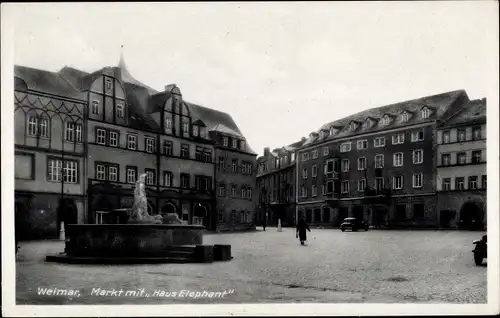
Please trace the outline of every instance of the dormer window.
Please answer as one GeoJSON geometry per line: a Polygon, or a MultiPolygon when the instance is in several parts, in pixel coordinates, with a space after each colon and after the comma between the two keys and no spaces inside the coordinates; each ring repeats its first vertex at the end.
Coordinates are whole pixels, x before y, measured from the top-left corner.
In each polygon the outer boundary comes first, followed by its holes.
{"type": "Polygon", "coordinates": [[[403,112],[401,115],[401,122],[405,123],[408,122],[409,118],[409,114],[407,112],[403,112]]]}
{"type": "Polygon", "coordinates": [[[193,136],[198,137],[199,135],[199,127],[195,125],[193,127],[193,136]]]}
{"type": "Polygon", "coordinates": [[[225,137],[222,138],[223,144],[223,146],[226,147],[228,146],[228,137],[223,136],[225,137]]]}
{"type": "Polygon", "coordinates": [[[336,129],[333,127],[331,127],[329,131],[330,136],[334,135],[336,133],[336,129]]]}
{"type": "Polygon", "coordinates": [[[200,133],[199,134],[201,138],[206,138],[206,131],[205,127],[200,127],[199,130],[200,133]]]}
{"type": "Polygon", "coordinates": [[[382,119],[382,124],[385,125],[389,125],[390,121],[390,119],[388,115],[385,115],[382,119]]]}
{"type": "Polygon", "coordinates": [[[246,151],[245,150],[245,141],[241,140],[243,141],[240,141],[240,150],[246,151]]]}
{"type": "Polygon", "coordinates": [[[421,113],[421,117],[424,119],[426,119],[430,117],[430,111],[427,107],[423,107],[425,108],[422,108],[421,113]]]}
{"type": "Polygon", "coordinates": [[[237,139],[233,139],[232,142],[232,148],[237,148],[237,142],[238,140],[237,139]]]}
{"type": "Polygon", "coordinates": [[[367,119],[364,123],[364,125],[363,125],[365,129],[369,129],[372,125],[372,123],[371,119],[367,119]]]}
{"type": "Polygon", "coordinates": [[[324,133],[322,130],[320,133],[320,139],[323,139],[324,137],[324,133]]]}
{"type": "Polygon", "coordinates": [[[356,130],[358,125],[354,122],[351,122],[349,128],[350,131],[354,131],[356,130]]]}

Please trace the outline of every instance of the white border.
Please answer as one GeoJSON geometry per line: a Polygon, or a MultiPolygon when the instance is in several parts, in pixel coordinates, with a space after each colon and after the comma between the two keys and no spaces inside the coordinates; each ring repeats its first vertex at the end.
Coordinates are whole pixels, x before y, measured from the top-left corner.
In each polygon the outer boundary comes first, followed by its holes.
{"type": "MultiPolygon", "coordinates": [[[[7,14],[13,4],[2,4],[1,31],[1,85],[1,112],[2,154],[1,158],[2,172],[1,198],[2,202],[2,242],[6,248],[2,248],[2,314],[6,316],[73,316],[77,317],[90,316],[120,316],[123,312],[130,316],[163,316],[167,312],[169,316],[207,316],[218,315],[222,316],[267,315],[273,316],[326,315],[372,315],[395,316],[404,314],[419,315],[468,315],[499,314],[499,308],[499,212],[499,172],[499,101],[498,86],[498,42],[496,43],[495,51],[491,51],[491,69],[485,71],[484,84],[488,84],[487,105],[488,122],[487,129],[487,172],[491,175],[488,179],[488,233],[489,239],[488,278],[488,304],[471,305],[467,304],[448,304],[442,305],[428,304],[264,304],[200,305],[169,305],[71,306],[64,305],[56,306],[15,306],[15,258],[13,245],[14,205],[13,195],[14,177],[13,161],[14,157],[13,138],[13,63],[14,59],[13,40],[14,33],[12,28],[8,28],[15,16],[7,14]]],[[[498,4],[493,2],[492,9],[496,15],[496,22],[488,32],[493,32],[498,40],[498,4]]]]}

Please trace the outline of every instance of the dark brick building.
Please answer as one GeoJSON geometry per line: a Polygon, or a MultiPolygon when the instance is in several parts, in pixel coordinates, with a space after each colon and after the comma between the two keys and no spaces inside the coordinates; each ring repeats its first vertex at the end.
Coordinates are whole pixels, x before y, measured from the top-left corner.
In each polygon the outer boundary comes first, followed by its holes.
{"type": "Polygon", "coordinates": [[[311,224],[338,225],[344,217],[352,216],[362,219],[374,226],[413,226],[432,227],[437,225],[435,176],[436,172],[435,148],[436,140],[436,125],[452,116],[465,106],[469,100],[466,93],[460,90],[371,109],[329,123],[312,133],[299,151],[297,166],[298,202],[297,213],[305,216],[311,224]]]}
{"type": "Polygon", "coordinates": [[[293,226],[295,221],[296,191],[296,159],[297,151],[307,138],[303,138],[302,140],[284,147],[275,149],[271,152],[269,148],[264,148],[264,155],[257,159],[258,170],[256,191],[258,192],[257,224],[263,224],[265,218],[267,217],[266,223],[270,225],[277,225],[280,218],[283,226],[293,226]]]}

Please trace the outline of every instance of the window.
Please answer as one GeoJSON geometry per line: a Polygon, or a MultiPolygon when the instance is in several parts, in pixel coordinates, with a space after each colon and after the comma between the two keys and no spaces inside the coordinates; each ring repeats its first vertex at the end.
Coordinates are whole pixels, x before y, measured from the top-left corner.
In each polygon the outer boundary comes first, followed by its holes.
{"type": "Polygon", "coordinates": [[[409,114],[405,112],[401,114],[401,122],[405,123],[408,122],[409,118],[409,114]]]}
{"type": "Polygon", "coordinates": [[[414,150],[413,153],[413,164],[419,164],[423,163],[423,150],[419,149],[420,150],[414,150]]]}
{"type": "Polygon", "coordinates": [[[221,208],[218,212],[218,221],[219,223],[223,223],[224,221],[224,210],[222,209],[221,208]]]}
{"type": "Polygon", "coordinates": [[[35,155],[27,153],[15,153],[15,179],[23,179],[34,180],[34,168],[35,170],[34,163],[35,155]]]}
{"type": "Polygon", "coordinates": [[[231,188],[231,195],[232,197],[236,197],[237,189],[236,185],[232,185],[231,188]]]}
{"type": "Polygon", "coordinates": [[[468,181],[468,189],[477,189],[478,187],[478,177],[476,176],[469,176],[468,181]]]}
{"type": "Polygon", "coordinates": [[[367,166],[366,158],[364,157],[360,157],[362,158],[358,158],[358,170],[365,170],[367,166]]]}
{"type": "Polygon", "coordinates": [[[413,174],[413,188],[421,188],[422,186],[423,178],[423,174],[421,173],[416,173],[418,174],[413,174]]]}
{"type": "Polygon", "coordinates": [[[303,168],[302,173],[302,179],[307,179],[307,168],[303,168]]]}
{"type": "Polygon", "coordinates": [[[224,170],[225,166],[225,158],[223,157],[219,157],[219,170],[224,170]]]}
{"type": "Polygon", "coordinates": [[[223,184],[219,184],[218,187],[218,195],[221,197],[225,196],[225,185],[223,184]]]}
{"type": "Polygon", "coordinates": [[[323,147],[323,156],[328,156],[329,152],[329,148],[327,147],[323,147]]]}
{"type": "Polygon", "coordinates": [[[481,127],[473,127],[472,130],[472,139],[475,140],[480,140],[482,137],[481,131],[481,127]]]}
{"type": "Polygon", "coordinates": [[[342,143],[340,146],[340,152],[342,153],[351,151],[351,142],[346,142],[348,143],[342,143]]]}
{"type": "Polygon", "coordinates": [[[413,204],[414,216],[416,218],[423,218],[425,215],[425,205],[423,203],[413,204]]]}
{"type": "Polygon", "coordinates": [[[368,144],[367,140],[358,140],[357,143],[357,150],[361,150],[366,149],[368,148],[368,144]]]}
{"type": "Polygon", "coordinates": [[[232,210],[231,213],[231,220],[232,222],[236,222],[236,210],[232,210]]]}
{"type": "Polygon", "coordinates": [[[481,150],[476,150],[478,151],[472,151],[472,163],[480,163],[481,161],[481,157],[482,153],[481,150]]]}
{"type": "Polygon", "coordinates": [[[202,149],[197,147],[195,151],[195,159],[199,161],[202,161],[203,159],[203,151],[202,149]]]}
{"type": "Polygon", "coordinates": [[[305,187],[303,185],[301,188],[301,197],[307,197],[307,191],[305,187]]]}
{"type": "Polygon", "coordinates": [[[285,155],[283,158],[284,165],[287,165],[288,163],[288,156],[285,155]]]}
{"type": "Polygon", "coordinates": [[[95,100],[93,100],[92,103],[92,114],[97,115],[99,115],[99,101],[95,100]]]}
{"type": "Polygon", "coordinates": [[[349,193],[349,181],[345,180],[346,181],[342,181],[341,185],[341,189],[342,193],[349,193]]]}
{"type": "Polygon", "coordinates": [[[294,162],[295,160],[295,153],[292,153],[291,156],[291,162],[294,162]]]}
{"type": "Polygon", "coordinates": [[[165,119],[165,129],[170,130],[168,129],[172,129],[172,119],[168,117],[166,118],[165,119]]]}
{"type": "Polygon", "coordinates": [[[116,114],[118,118],[124,118],[124,105],[121,103],[117,103],[116,106],[116,114]]]}
{"type": "Polygon", "coordinates": [[[189,133],[189,123],[185,122],[183,122],[182,125],[182,129],[183,133],[189,133]]]}
{"type": "Polygon", "coordinates": [[[369,129],[372,125],[372,121],[371,119],[367,119],[364,123],[363,125],[364,129],[369,129]]]}
{"type": "Polygon", "coordinates": [[[180,156],[183,158],[189,158],[189,145],[185,144],[182,144],[181,147],[181,152],[180,156]]]}
{"type": "Polygon", "coordinates": [[[106,172],[106,167],[104,165],[100,164],[96,164],[96,179],[100,180],[104,180],[106,179],[106,175],[105,170],[106,172]]]}
{"type": "Polygon", "coordinates": [[[33,136],[37,136],[38,132],[38,117],[36,116],[30,116],[28,119],[28,135],[33,136]]]}
{"type": "Polygon", "coordinates": [[[329,135],[331,136],[335,134],[336,133],[336,129],[334,127],[330,127],[329,131],[329,135]]]}
{"type": "Polygon", "coordinates": [[[126,170],[126,175],[127,183],[135,183],[137,179],[137,168],[135,167],[127,167],[126,170]]]}
{"type": "Polygon", "coordinates": [[[190,175],[185,173],[181,173],[181,187],[184,188],[190,188],[190,175]]]}
{"type": "Polygon", "coordinates": [[[82,124],[73,122],[66,122],[66,127],[65,136],[67,141],[71,141],[80,142],[82,141],[82,124]]]}
{"type": "Polygon", "coordinates": [[[413,131],[411,134],[411,140],[412,142],[416,142],[424,140],[424,131],[422,130],[418,130],[420,131],[413,131]]]}
{"type": "Polygon", "coordinates": [[[199,127],[195,125],[193,125],[193,136],[198,137],[199,133],[199,127]]]}
{"type": "Polygon", "coordinates": [[[232,148],[233,148],[237,149],[238,147],[237,146],[238,140],[236,139],[232,139],[232,148]]]}
{"type": "Polygon", "coordinates": [[[240,145],[239,149],[243,151],[245,150],[245,141],[243,140],[240,141],[240,145]]]}
{"type": "Polygon", "coordinates": [[[374,139],[374,147],[384,147],[385,145],[385,137],[379,137],[374,139]]]}
{"type": "Polygon", "coordinates": [[[447,166],[451,165],[451,155],[449,154],[442,154],[441,157],[441,161],[443,166],[447,166]]]}
{"type": "Polygon", "coordinates": [[[223,144],[223,146],[226,147],[228,146],[228,137],[224,137],[222,138],[223,144]]]}
{"type": "Polygon", "coordinates": [[[450,136],[450,132],[448,129],[447,131],[443,131],[442,136],[442,143],[446,144],[451,142],[450,136]]]}
{"type": "Polygon", "coordinates": [[[204,162],[212,162],[212,152],[210,151],[206,151],[205,149],[204,154],[204,162]]]}
{"type": "Polygon", "coordinates": [[[348,172],[350,169],[350,164],[349,159],[342,159],[341,163],[341,167],[343,172],[348,172]]]}
{"type": "Polygon", "coordinates": [[[423,108],[421,111],[421,116],[424,120],[425,119],[429,118],[430,114],[430,110],[427,108],[423,108]]]}
{"type": "Polygon", "coordinates": [[[112,88],[111,80],[110,79],[106,79],[106,89],[109,90],[112,88]]]}
{"type": "Polygon", "coordinates": [[[393,159],[393,165],[396,167],[403,166],[403,153],[399,152],[401,153],[395,153],[393,159]]]}
{"type": "Polygon", "coordinates": [[[482,175],[482,188],[485,189],[487,188],[487,175],[482,175]]]}
{"type": "Polygon", "coordinates": [[[311,191],[312,189],[312,197],[316,197],[317,195],[317,189],[316,185],[312,185],[311,191]]]}
{"type": "Polygon", "coordinates": [[[358,181],[358,191],[360,192],[364,192],[366,188],[366,179],[361,179],[359,180],[358,181]]]}
{"type": "Polygon", "coordinates": [[[173,173],[169,171],[164,171],[163,180],[164,181],[163,184],[165,187],[172,187],[173,185],[173,173]]]}
{"type": "Polygon", "coordinates": [[[173,145],[172,141],[169,141],[165,140],[163,144],[163,151],[166,157],[167,156],[172,156],[173,154],[173,145]]]}
{"type": "Polygon", "coordinates": [[[404,142],[404,133],[399,133],[399,134],[392,136],[392,142],[393,146],[395,144],[403,144],[404,142]]]}
{"type": "Polygon", "coordinates": [[[237,172],[237,159],[233,159],[232,162],[232,171],[233,173],[237,172]]]}
{"type": "Polygon", "coordinates": [[[61,181],[61,174],[62,162],[61,160],[53,159],[49,159],[48,164],[48,181],[54,181],[56,182],[61,181]]]}
{"type": "Polygon", "coordinates": [[[380,192],[384,187],[384,179],[379,177],[380,178],[375,178],[375,180],[376,186],[375,186],[378,193],[380,193],[380,192]]]}
{"type": "Polygon", "coordinates": [[[119,136],[118,132],[114,131],[110,131],[109,134],[109,145],[113,147],[118,147],[119,143],[119,136]]]}
{"type": "Polygon", "coordinates": [[[455,190],[464,190],[464,177],[456,177],[455,180],[455,190]]]}
{"type": "Polygon", "coordinates": [[[390,120],[389,116],[385,115],[382,119],[382,125],[388,125],[390,124],[390,120]]]}
{"type": "Polygon", "coordinates": [[[108,180],[111,181],[118,181],[118,167],[116,166],[109,166],[108,169],[108,180]]]}
{"type": "Polygon", "coordinates": [[[318,173],[317,174],[318,170],[317,165],[313,165],[312,168],[312,177],[315,178],[316,178],[318,173]]]}
{"type": "Polygon", "coordinates": [[[39,136],[42,137],[48,137],[48,119],[44,117],[40,117],[39,120],[39,136]]]}
{"type": "Polygon", "coordinates": [[[155,143],[155,139],[153,138],[147,137],[145,138],[146,144],[146,152],[151,153],[155,152],[154,151],[155,143]]]}
{"type": "Polygon", "coordinates": [[[48,181],[61,182],[61,176],[63,182],[68,183],[78,183],[78,161],[68,160],[63,161],[59,159],[48,159],[48,181]]]}
{"type": "Polygon", "coordinates": [[[327,181],[327,193],[333,193],[334,191],[334,183],[331,179],[330,181],[327,181]]]}
{"type": "Polygon", "coordinates": [[[136,135],[128,134],[127,137],[127,149],[134,150],[138,149],[137,148],[137,137],[136,135]]]}
{"type": "Polygon", "coordinates": [[[459,152],[461,153],[457,153],[457,164],[462,165],[466,164],[466,153],[464,152],[459,152]]]}
{"type": "Polygon", "coordinates": [[[64,161],[63,176],[63,181],[66,183],[77,183],[77,178],[78,174],[77,167],[78,163],[75,161],[64,161]]]}
{"type": "Polygon", "coordinates": [[[312,151],[312,159],[317,159],[318,157],[318,150],[316,149],[312,151]]]}
{"type": "Polygon", "coordinates": [[[146,185],[155,185],[156,183],[156,173],[154,169],[145,169],[146,175],[146,185]]]}
{"type": "Polygon", "coordinates": [[[462,142],[466,141],[466,130],[464,128],[461,128],[457,129],[457,138],[458,142],[462,142]]]}
{"type": "Polygon", "coordinates": [[[406,205],[399,204],[401,205],[396,205],[396,218],[399,219],[406,219],[406,205]]]}
{"type": "Polygon", "coordinates": [[[97,144],[105,145],[106,143],[106,130],[97,128],[99,129],[96,130],[97,134],[97,141],[96,139],[97,144]]]}
{"type": "Polygon", "coordinates": [[[442,189],[443,191],[447,191],[451,190],[451,179],[449,178],[443,178],[442,181],[442,189]]]}
{"type": "Polygon", "coordinates": [[[384,156],[383,154],[379,154],[375,156],[375,168],[383,168],[384,166],[384,156]]]}
{"type": "Polygon", "coordinates": [[[403,176],[399,175],[400,176],[394,176],[393,179],[393,189],[398,190],[402,189],[403,187],[403,176]]]}
{"type": "Polygon", "coordinates": [[[304,152],[303,154],[302,152],[302,160],[304,161],[308,161],[309,159],[309,154],[308,152],[304,152]]]}

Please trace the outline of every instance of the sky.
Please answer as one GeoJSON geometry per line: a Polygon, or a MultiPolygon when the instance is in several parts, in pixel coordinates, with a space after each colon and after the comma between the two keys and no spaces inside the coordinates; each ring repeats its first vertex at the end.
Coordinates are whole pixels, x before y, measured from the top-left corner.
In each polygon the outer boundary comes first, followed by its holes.
{"type": "Polygon", "coordinates": [[[108,66],[117,66],[122,50],[129,71],[138,81],[162,91],[166,85],[174,83],[179,86],[185,100],[229,113],[233,118],[253,149],[261,156],[264,147],[276,148],[298,141],[326,123],[369,108],[464,88],[471,99],[493,97],[498,88],[498,57],[498,5],[494,1],[422,2],[330,2],[163,3],[151,4],[129,3],[91,3],[13,4],[7,8],[2,4],[2,11],[9,13],[14,29],[14,63],[55,72],[67,65],[89,72],[108,66]]]}

